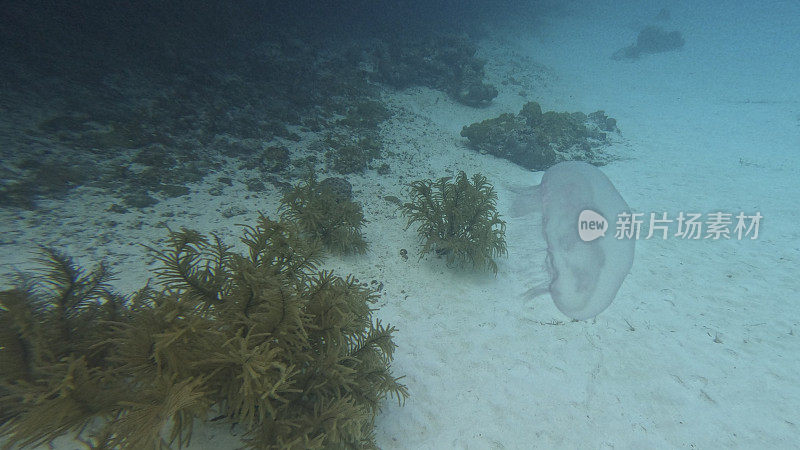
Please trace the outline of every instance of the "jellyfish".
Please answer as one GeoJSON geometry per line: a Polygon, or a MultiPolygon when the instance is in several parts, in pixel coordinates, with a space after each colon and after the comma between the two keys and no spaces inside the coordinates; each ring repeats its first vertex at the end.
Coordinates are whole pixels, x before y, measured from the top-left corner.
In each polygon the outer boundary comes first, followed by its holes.
{"type": "Polygon", "coordinates": [[[540,184],[520,192],[512,207],[512,217],[536,211],[541,211],[542,230],[547,246],[545,263],[549,276],[549,281],[542,285],[535,286],[527,292],[527,296],[537,296],[548,292],[559,310],[571,319],[584,320],[595,317],[611,304],[630,269],[634,258],[634,240],[625,233],[608,232],[617,225],[618,218],[630,217],[630,209],[612,183],[600,169],[584,162],[569,161],[554,165],[545,172],[540,184]]]}

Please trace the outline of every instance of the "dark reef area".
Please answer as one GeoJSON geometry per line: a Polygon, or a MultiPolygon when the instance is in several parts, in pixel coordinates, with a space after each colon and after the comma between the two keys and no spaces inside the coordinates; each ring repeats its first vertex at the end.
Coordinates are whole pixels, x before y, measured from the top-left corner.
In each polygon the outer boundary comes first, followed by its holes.
{"type": "Polygon", "coordinates": [[[327,162],[334,171],[345,174],[373,168],[389,171],[386,163],[369,164],[382,155],[378,125],[392,115],[379,100],[380,89],[426,86],[446,92],[456,101],[472,106],[486,106],[497,94],[497,89],[484,81],[483,62],[476,57],[469,25],[446,28],[429,26],[430,16],[411,27],[396,28],[404,10],[384,6],[368,29],[356,16],[377,7],[367,2],[349,3],[356,12],[323,3],[293,4],[246,2],[118,2],[113,5],[91,1],[60,3],[33,1],[12,3],[3,9],[2,50],[4,62],[1,69],[4,123],[0,132],[0,206],[33,209],[40,198],[62,198],[77,186],[95,187],[120,199],[114,210],[149,207],[161,199],[189,194],[187,184],[199,181],[232,157],[244,167],[261,169],[260,180],[248,183],[257,189],[260,182],[284,186],[298,175],[292,167],[327,162]],[[298,155],[290,149],[321,132],[329,135],[329,148],[298,155]]]}

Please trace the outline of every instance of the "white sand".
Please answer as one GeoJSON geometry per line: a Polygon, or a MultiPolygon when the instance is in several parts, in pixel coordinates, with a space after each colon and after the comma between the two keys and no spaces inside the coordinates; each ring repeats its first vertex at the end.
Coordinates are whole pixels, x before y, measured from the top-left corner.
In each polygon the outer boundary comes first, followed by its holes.
{"type": "MultiPolygon", "coordinates": [[[[635,25],[658,12],[658,7],[622,17],[624,9],[618,2],[504,30],[486,37],[481,49],[491,79],[502,91],[490,108],[476,109],[456,105],[440,92],[416,88],[386,96],[397,115],[385,128],[387,148],[397,154],[390,177],[367,175],[353,180],[357,200],[363,202],[370,224],[365,228],[371,246],[367,256],[328,260],[326,267],[385,283],[378,318],[399,328],[393,373],[404,376],[411,395],[403,408],[389,401],[377,421],[378,444],[384,448],[789,448],[800,443],[800,301],[798,277],[800,164],[797,160],[800,129],[800,94],[795,79],[800,70],[799,10],[785,2],[728,13],[721,7],[699,7],[688,1],[671,6],[672,20],[663,26],[682,31],[687,43],[682,51],[648,56],[633,62],[609,60],[611,53],[635,40],[635,25]],[[468,149],[459,134],[461,126],[506,112],[517,112],[526,100],[538,100],[546,110],[590,112],[601,108],[617,119],[623,135],[609,151],[623,157],[603,169],[635,212],[760,212],[764,217],[758,240],[688,242],[677,238],[638,241],[633,268],[610,308],[590,322],[569,322],[546,295],[529,301],[521,293],[546,279],[543,244],[536,216],[507,220],[508,259],[502,259],[498,276],[451,269],[435,258],[416,259],[416,235],[383,196],[404,197],[403,182],[452,174],[456,170],[484,173],[497,187],[501,212],[506,213],[512,197],[506,185],[536,185],[542,175],[468,149]],[[401,247],[412,255],[406,262],[399,255],[401,247]],[[500,84],[510,76],[523,85],[500,84]]],[[[274,211],[277,198],[246,196],[232,187],[222,199],[195,194],[196,216],[181,214],[167,220],[171,226],[189,225],[202,231],[219,230],[232,239],[254,214],[221,221],[217,211],[236,204],[253,211],[274,211]]],[[[120,289],[138,287],[146,276],[141,249],[120,247],[111,255],[122,271],[120,289]]],[[[234,448],[226,426],[198,427],[192,448],[234,448]]],[[[148,226],[125,233],[131,243],[162,236],[151,228],[158,217],[141,216],[148,226]]],[[[159,211],[187,209],[185,198],[159,204],[159,211]]],[[[73,245],[76,256],[92,246],[92,242],[73,245]]],[[[14,254],[17,264],[28,256],[14,254]]],[[[76,447],[64,441],[58,448],[76,447]]]]}
{"type": "MultiPolygon", "coordinates": [[[[529,303],[519,295],[542,279],[542,245],[533,219],[508,220],[509,255],[496,278],[449,271],[436,261],[400,263],[395,257],[383,263],[408,276],[406,282],[389,282],[389,298],[380,315],[400,327],[395,371],[406,374],[412,396],[403,409],[390,404],[378,420],[379,443],[386,448],[647,448],[794,447],[800,442],[800,355],[798,291],[798,215],[795,198],[800,189],[800,165],[797,161],[800,95],[795,79],[800,68],[797,45],[798,11],[775,4],[772,12],[754,6],[734,13],[710,7],[699,11],[677,5],[667,29],[681,29],[688,43],[682,51],[648,56],[633,62],[609,60],[609,54],[635,40],[636,32],[625,24],[632,19],[607,16],[622,13],[608,8],[510,30],[485,42],[485,54],[494,77],[521,77],[532,60],[546,65],[557,78],[535,76],[525,90],[547,109],[588,112],[602,108],[618,120],[625,140],[612,151],[629,158],[602,168],[636,212],[646,212],[760,212],[764,217],[758,240],[689,242],[677,239],[639,241],[634,266],[612,306],[593,322],[567,322],[546,296],[529,303]]],[[[541,177],[494,158],[473,156],[458,145],[436,148],[434,141],[427,146],[437,175],[442,175],[441,166],[483,171],[499,186],[501,208],[511,200],[501,182],[536,184],[541,177]]],[[[456,107],[446,115],[411,91],[406,97],[436,130],[423,137],[448,146],[462,125],[476,118],[475,112],[456,107]]],[[[524,100],[516,95],[520,87],[506,86],[495,104],[479,118],[492,117],[498,110],[516,112],[524,100]]],[[[387,236],[393,236],[397,221],[386,221],[387,236]]],[[[412,234],[397,236],[410,242],[412,234]]]]}

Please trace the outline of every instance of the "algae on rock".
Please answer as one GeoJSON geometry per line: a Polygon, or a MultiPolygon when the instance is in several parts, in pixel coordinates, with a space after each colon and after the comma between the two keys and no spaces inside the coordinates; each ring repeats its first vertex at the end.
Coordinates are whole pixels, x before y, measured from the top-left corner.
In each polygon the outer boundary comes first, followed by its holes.
{"type": "Polygon", "coordinates": [[[539,171],[544,170],[559,162],[567,160],[580,160],[599,165],[607,162],[610,158],[599,150],[608,143],[607,132],[618,132],[615,120],[607,117],[603,111],[594,112],[589,115],[579,112],[572,113],[551,111],[543,112],[538,102],[527,102],[518,114],[505,113],[500,116],[462,127],[461,136],[468,138],[469,146],[481,152],[507,159],[526,168],[539,171]]]}
{"type": "Polygon", "coordinates": [[[188,445],[194,423],[218,414],[241,427],[251,448],[374,448],[374,419],[386,395],[403,402],[409,392],[390,372],[395,329],[372,318],[371,304],[377,293],[361,286],[351,277],[343,278],[317,268],[317,243],[304,238],[295,223],[261,217],[255,226],[245,228],[242,240],[248,252],[237,255],[215,235],[207,237],[189,229],[170,233],[165,249],[153,251],[162,265],[154,273],[156,284],[146,286],[129,298],[116,295],[106,286],[110,274],[104,265],[87,274],[58,252],[47,250],[44,254],[45,271],[39,279],[0,293],[0,431],[9,445],[28,446],[45,445],[64,433],[75,433],[93,448],[162,448],[188,445]]]}
{"type": "Polygon", "coordinates": [[[281,201],[282,217],[296,222],[304,233],[308,234],[311,238],[320,240],[325,248],[335,253],[343,254],[354,253],[362,254],[366,252],[367,244],[361,231],[361,227],[366,223],[361,206],[354,202],[327,183],[318,183],[313,173],[308,180],[303,184],[298,185],[284,195],[281,201]]]}
{"type": "Polygon", "coordinates": [[[411,183],[410,188],[411,201],[404,204],[401,208],[403,213],[408,219],[406,228],[416,223],[422,247],[420,251],[421,256],[431,252],[444,256],[449,264],[456,263],[469,263],[475,268],[487,268],[496,274],[498,269],[494,258],[506,254],[505,225],[496,209],[497,196],[494,189],[483,175],[476,173],[470,180],[464,172],[460,171],[453,181],[451,177],[443,177],[437,180],[422,180],[411,183]]]}

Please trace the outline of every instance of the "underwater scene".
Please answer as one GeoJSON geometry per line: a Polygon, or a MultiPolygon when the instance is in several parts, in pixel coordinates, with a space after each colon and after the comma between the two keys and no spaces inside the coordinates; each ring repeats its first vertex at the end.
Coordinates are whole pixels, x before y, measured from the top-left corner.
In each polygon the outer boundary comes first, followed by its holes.
{"type": "Polygon", "coordinates": [[[432,0],[388,1],[8,0],[0,9],[0,449],[613,449],[800,448],[800,48],[800,3],[793,1],[432,0]]]}

